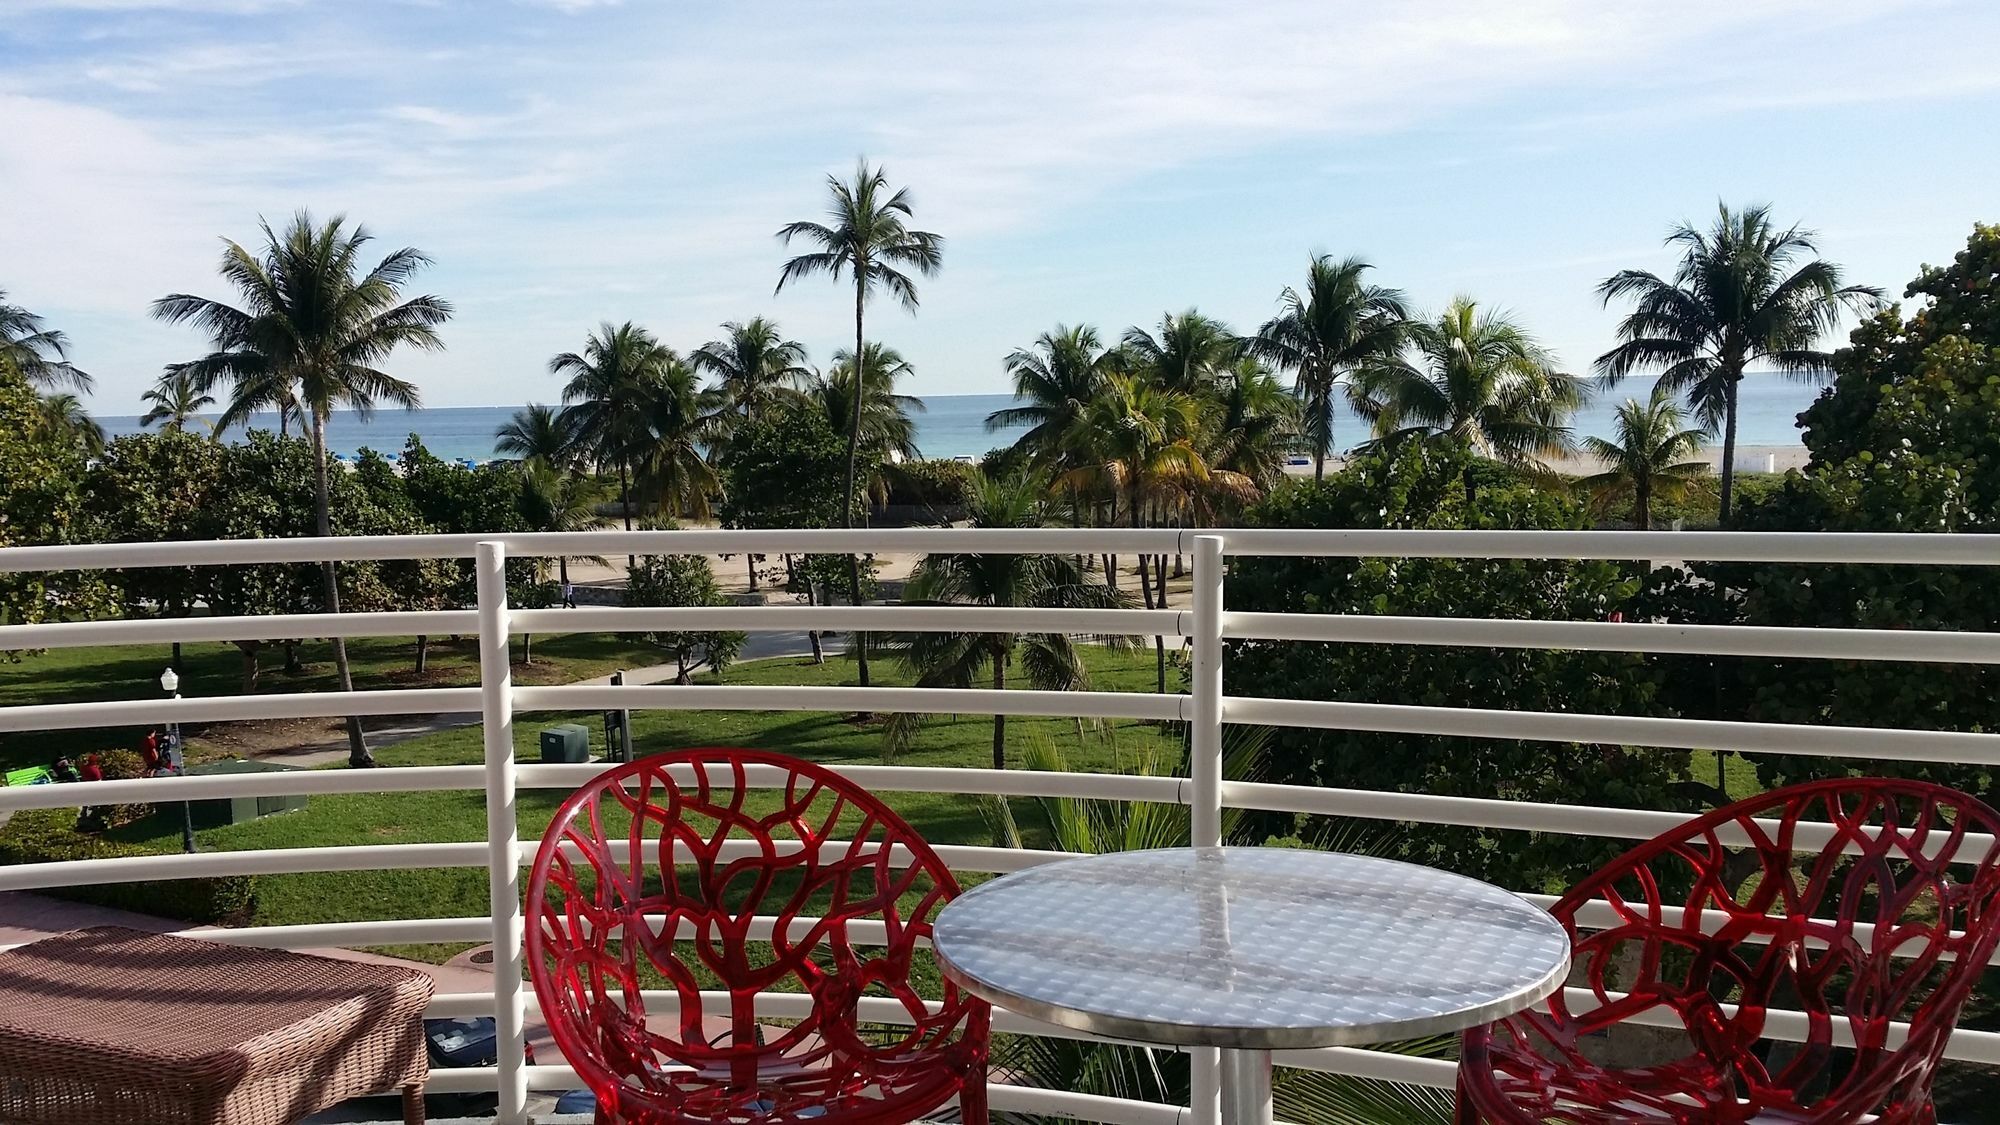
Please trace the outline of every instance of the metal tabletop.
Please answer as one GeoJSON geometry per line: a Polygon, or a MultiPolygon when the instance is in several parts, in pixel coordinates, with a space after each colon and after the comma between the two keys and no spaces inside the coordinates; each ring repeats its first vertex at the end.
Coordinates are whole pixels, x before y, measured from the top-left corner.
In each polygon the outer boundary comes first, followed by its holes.
{"type": "Polygon", "coordinates": [[[1570,943],[1562,925],[1525,899],[1477,880],[1413,864],[1348,854],[1277,848],[1208,848],[1114,853],[1042,865],[976,886],[945,907],[934,921],[933,943],[944,974],[965,989],[1001,1007],[1059,1026],[1142,1042],[1264,1050],[1367,1044],[1464,1029],[1525,1009],[1558,989],[1569,971],[1570,943]]]}

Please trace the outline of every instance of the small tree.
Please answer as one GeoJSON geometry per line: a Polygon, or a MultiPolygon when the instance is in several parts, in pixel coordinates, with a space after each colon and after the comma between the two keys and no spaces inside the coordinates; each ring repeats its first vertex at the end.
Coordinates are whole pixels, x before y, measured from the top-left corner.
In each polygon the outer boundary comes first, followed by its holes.
{"type": "Polygon", "coordinates": [[[1695,460],[1706,442],[1705,430],[1682,428],[1682,416],[1673,401],[1673,391],[1663,383],[1656,384],[1646,405],[1629,399],[1617,409],[1615,441],[1595,436],[1583,438],[1581,449],[1603,461],[1606,470],[1581,481],[1601,509],[1629,500],[1633,521],[1640,530],[1651,530],[1654,500],[1678,504],[1708,484],[1706,462],[1695,460]]]}
{"type": "MultiPolygon", "coordinates": [[[[92,521],[92,538],[104,542],[160,542],[203,538],[207,512],[227,454],[220,444],[185,429],[166,429],[157,434],[130,435],[114,440],[82,479],[83,504],[92,521]]],[[[202,598],[207,579],[200,567],[143,567],[110,572],[106,575],[124,617],[188,617],[202,598]]],[[[182,668],[181,644],[173,644],[172,666],[182,668]]]]}
{"type": "MultiPolygon", "coordinates": [[[[705,555],[640,555],[627,587],[627,605],[638,606],[692,607],[727,605],[705,555]]],[[[658,631],[645,634],[646,639],[668,651],[677,665],[677,683],[686,685],[705,663],[719,674],[733,661],[745,642],[745,634],[737,631],[658,631]]]]}

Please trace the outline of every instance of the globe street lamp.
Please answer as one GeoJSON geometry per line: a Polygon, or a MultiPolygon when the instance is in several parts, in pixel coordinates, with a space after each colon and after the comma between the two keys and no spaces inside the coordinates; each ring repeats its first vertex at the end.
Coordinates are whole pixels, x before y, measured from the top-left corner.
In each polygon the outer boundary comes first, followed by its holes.
{"type": "MultiPolygon", "coordinates": [[[[185,760],[182,748],[178,723],[170,720],[167,725],[167,748],[168,762],[176,776],[185,776],[185,760]]],[[[182,832],[184,852],[193,853],[196,849],[192,825],[190,802],[183,800],[182,805],[182,832]]],[[[160,687],[174,700],[179,700],[179,675],[173,667],[168,666],[159,677],[160,687]]]]}

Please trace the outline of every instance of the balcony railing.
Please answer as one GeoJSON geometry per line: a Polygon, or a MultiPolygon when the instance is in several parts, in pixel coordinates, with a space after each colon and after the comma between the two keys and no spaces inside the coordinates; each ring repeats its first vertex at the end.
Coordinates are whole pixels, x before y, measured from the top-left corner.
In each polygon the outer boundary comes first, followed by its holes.
{"type": "MultiPolygon", "coordinates": [[[[0,891],[219,875],[462,867],[488,870],[491,916],[191,930],[205,939],[282,948],[492,942],[493,992],[438,995],[431,1016],[493,1015],[501,1044],[498,1067],[433,1073],[433,1092],[498,1091],[501,1122],[523,1121],[527,1091],[575,1088],[568,1066],[524,1064],[519,1047],[533,996],[522,984],[521,844],[514,807],[520,789],[572,789],[602,766],[516,764],[513,725],[516,712],[621,709],[844,711],[995,714],[1179,721],[1190,725],[1190,778],[855,765],[841,770],[874,791],[1089,798],[1186,805],[1195,844],[1218,843],[1224,807],[1629,839],[1647,838],[1683,819],[1662,811],[1224,781],[1221,770],[1223,725],[1236,724],[2000,765],[2000,735],[1224,696],[1223,640],[1236,638],[1981,664],[2000,663],[2000,634],[1228,612],[1222,596],[1227,556],[1635,559],[2000,566],[2000,537],[1952,535],[1339,530],[941,529],[835,531],[695,531],[339,538],[0,548],[0,573],[378,559],[472,558],[478,575],[477,608],[456,611],[110,621],[9,626],[0,631],[0,648],[21,649],[229,640],[465,634],[479,637],[480,687],[0,707],[0,732],[296,718],[479,712],[484,724],[484,764],[194,777],[0,789],[0,810],[274,795],[484,790],[487,838],[453,843],[358,845],[115,858],[0,868],[0,891]],[[935,631],[971,629],[1185,637],[1193,653],[1187,694],[1008,690],[726,686],[514,687],[509,672],[511,635],[677,629],[935,631]],[[1179,553],[1193,556],[1192,608],[1147,611],[884,606],[520,610],[506,604],[506,558],[650,553],[835,552],[1179,553]]],[[[1216,1052],[1191,1048],[1195,1098],[1189,1108],[994,1083],[993,1109],[1133,1125],[1216,1122],[1221,1078],[1216,1052]]],[[[1278,1053],[1278,1065],[1448,1089],[1455,1082],[1452,1062],[1341,1048],[1278,1053]]],[[[940,844],[937,852],[957,871],[1004,872],[1061,858],[1068,853],[940,844]]],[[[2000,1033],[1959,1029],[1946,1058],[2000,1065],[2000,1033]]],[[[996,1031],[1087,1039],[1091,1036],[995,1012],[996,1031]]],[[[775,1020],[800,1015],[803,996],[767,994],[759,1008],[775,1020]]],[[[1802,1039],[1804,1016],[1772,1011],[1767,1036],[1802,1039]]],[[[862,1018],[890,1024],[904,1017],[894,1001],[863,1001],[862,1018]]],[[[1825,840],[1802,832],[1801,848],[1825,840]]]]}

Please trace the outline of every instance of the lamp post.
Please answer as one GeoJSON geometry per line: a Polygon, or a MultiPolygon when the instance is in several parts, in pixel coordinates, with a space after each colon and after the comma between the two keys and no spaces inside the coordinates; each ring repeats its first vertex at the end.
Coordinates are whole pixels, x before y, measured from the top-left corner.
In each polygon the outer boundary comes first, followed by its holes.
{"type": "MultiPolygon", "coordinates": [[[[185,763],[178,723],[170,720],[167,725],[167,747],[168,761],[176,776],[185,776],[185,763]]],[[[196,849],[192,825],[190,802],[183,800],[182,805],[182,839],[184,852],[193,853],[196,849]]],[[[160,687],[174,700],[179,700],[179,674],[170,666],[164,670],[159,679],[160,687]]]]}

